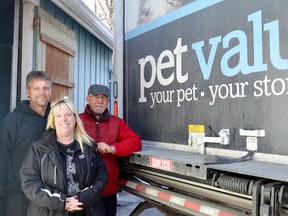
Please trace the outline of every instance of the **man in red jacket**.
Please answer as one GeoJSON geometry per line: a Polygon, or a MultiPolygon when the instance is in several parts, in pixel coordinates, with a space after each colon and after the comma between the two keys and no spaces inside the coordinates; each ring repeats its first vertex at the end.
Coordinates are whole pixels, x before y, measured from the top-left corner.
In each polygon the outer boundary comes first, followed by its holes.
{"type": "Polygon", "coordinates": [[[106,216],[116,216],[119,172],[118,157],[123,157],[128,156],[134,152],[142,150],[142,145],[140,137],[130,129],[127,123],[122,119],[114,116],[110,114],[108,108],[107,108],[110,101],[110,91],[108,87],[103,85],[94,84],[90,86],[86,98],[87,104],[84,112],[79,115],[86,131],[94,140],[98,145],[98,150],[101,154],[104,160],[108,173],[108,182],[104,190],[102,200],[105,204],[106,216]]]}

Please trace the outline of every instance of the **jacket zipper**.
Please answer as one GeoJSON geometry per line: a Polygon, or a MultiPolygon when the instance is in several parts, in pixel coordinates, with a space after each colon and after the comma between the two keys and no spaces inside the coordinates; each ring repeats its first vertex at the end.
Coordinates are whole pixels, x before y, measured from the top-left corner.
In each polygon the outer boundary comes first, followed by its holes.
{"type": "Polygon", "coordinates": [[[57,182],[56,178],[57,172],[57,168],[55,164],[54,168],[54,172],[53,179],[55,186],[57,182]]]}
{"type": "Polygon", "coordinates": [[[42,167],[44,159],[47,157],[47,154],[45,154],[41,161],[41,175],[42,181],[46,184],[44,179],[42,171],[43,169],[43,167],[42,167]]]}
{"type": "MultiPolygon", "coordinates": [[[[53,181],[55,185],[57,182],[57,168],[55,164],[53,174],[53,181]]],[[[46,184],[44,179],[42,171],[43,169],[42,164],[43,166],[43,162],[47,156],[47,154],[45,154],[41,161],[41,175],[42,181],[46,184]]]]}
{"type": "Polygon", "coordinates": [[[98,143],[100,139],[99,127],[99,123],[100,122],[96,121],[96,143],[98,143]]]}

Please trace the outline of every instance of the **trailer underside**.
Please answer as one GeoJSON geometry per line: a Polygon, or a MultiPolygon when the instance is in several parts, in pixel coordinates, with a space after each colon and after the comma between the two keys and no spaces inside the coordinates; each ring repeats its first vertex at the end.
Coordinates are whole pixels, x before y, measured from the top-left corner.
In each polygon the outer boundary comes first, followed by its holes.
{"type": "Polygon", "coordinates": [[[141,197],[155,206],[155,202],[158,203],[159,209],[163,211],[163,205],[167,207],[166,209],[174,209],[176,212],[191,215],[280,215],[287,215],[287,194],[288,166],[285,164],[266,162],[253,159],[235,163],[213,164],[205,164],[208,155],[204,155],[187,151],[182,151],[160,147],[144,145],[143,150],[132,155],[128,158],[123,159],[121,163],[123,174],[120,183],[121,187],[129,192],[141,197]]]}

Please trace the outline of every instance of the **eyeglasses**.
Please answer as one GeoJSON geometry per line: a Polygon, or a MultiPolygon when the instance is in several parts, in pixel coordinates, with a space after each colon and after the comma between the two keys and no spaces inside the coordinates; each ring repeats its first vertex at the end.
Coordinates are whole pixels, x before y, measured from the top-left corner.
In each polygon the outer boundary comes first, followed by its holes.
{"type": "Polygon", "coordinates": [[[110,99],[106,96],[104,95],[89,95],[90,98],[95,101],[100,101],[100,100],[104,102],[106,102],[110,99]]]}

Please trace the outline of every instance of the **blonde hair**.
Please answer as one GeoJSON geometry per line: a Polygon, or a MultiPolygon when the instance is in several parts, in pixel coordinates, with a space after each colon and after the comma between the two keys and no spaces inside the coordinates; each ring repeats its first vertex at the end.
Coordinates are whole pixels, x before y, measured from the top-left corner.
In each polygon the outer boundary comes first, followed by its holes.
{"type": "Polygon", "coordinates": [[[75,140],[77,140],[80,145],[82,151],[83,153],[83,143],[85,143],[91,146],[92,146],[93,140],[90,136],[86,133],[81,120],[79,117],[79,115],[77,114],[73,104],[70,100],[66,99],[61,99],[51,104],[51,109],[48,118],[46,129],[55,129],[55,126],[54,121],[55,117],[58,112],[60,107],[66,107],[74,114],[76,122],[74,130],[74,136],[75,140]]]}

